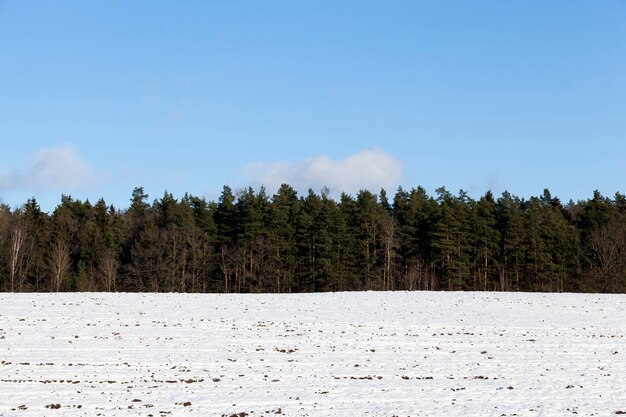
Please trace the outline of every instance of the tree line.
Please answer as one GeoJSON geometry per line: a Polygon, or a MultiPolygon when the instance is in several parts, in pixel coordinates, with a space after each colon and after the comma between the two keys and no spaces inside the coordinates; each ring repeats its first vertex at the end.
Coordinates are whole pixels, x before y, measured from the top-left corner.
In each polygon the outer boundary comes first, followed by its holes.
{"type": "Polygon", "coordinates": [[[344,194],[337,200],[330,198],[325,190],[300,196],[286,183],[272,197],[262,188],[236,191],[225,185],[217,202],[186,194],[180,200],[167,192],[150,203],[143,187],[134,188],[129,208],[120,210],[100,200],[94,204],[65,195],[51,214],[42,211],[34,197],[15,210],[0,204],[0,290],[10,291],[247,292],[308,292],[370,290],[447,290],[589,292],[626,292],[626,197],[618,192],[612,199],[595,192],[591,199],[563,204],[546,189],[541,196],[524,200],[505,192],[497,199],[490,191],[476,201],[461,190],[456,196],[442,187],[432,197],[421,187],[409,190],[399,189],[391,200],[383,189],[377,195],[364,189],[355,196],[344,194]]]}

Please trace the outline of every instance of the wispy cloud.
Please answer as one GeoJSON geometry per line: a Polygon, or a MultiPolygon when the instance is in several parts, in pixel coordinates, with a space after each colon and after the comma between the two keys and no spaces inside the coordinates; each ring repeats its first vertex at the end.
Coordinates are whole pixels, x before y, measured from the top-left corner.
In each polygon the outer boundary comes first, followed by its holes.
{"type": "Polygon", "coordinates": [[[328,187],[332,195],[336,196],[342,192],[354,193],[362,189],[376,191],[382,187],[387,188],[394,188],[398,186],[401,179],[404,163],[380,149],[372,149],[360,151],[343,159],[335,160],[331,159],[327,156],[318,156],[295,163],[255,163],[246,168],[245,173],[250,183],[267,186],[268,191],[274,191],[283,183],[287,183],[302,191],[311,188],[318,191],[323,187],[328,187]]]}
{"type": "Polygon", "coordinates": [[[5,173],[0,175],[0,190],[28,190],[37,191],[60,190],[65,192],[90,189],[96,182],[96,174],[94,169],[78,155],[74,148],[67,146],[38,150],[24,168],[5,173]]]}

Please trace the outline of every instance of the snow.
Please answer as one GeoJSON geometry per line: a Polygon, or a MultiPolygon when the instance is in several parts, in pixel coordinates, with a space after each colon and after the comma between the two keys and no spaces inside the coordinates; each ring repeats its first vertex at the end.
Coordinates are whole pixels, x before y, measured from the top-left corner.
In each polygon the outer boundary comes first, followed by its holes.
{"type": "Polygon", "coordinates": [[[371,292],[355,293],[276,295],[107,294],[0,294],[0,416],[115,416],[119,415],[166,416],[190,415],[201,416],[461,416],[609,416],[626,410],[626,296],[619,295],[487,293],[371,292]]]}

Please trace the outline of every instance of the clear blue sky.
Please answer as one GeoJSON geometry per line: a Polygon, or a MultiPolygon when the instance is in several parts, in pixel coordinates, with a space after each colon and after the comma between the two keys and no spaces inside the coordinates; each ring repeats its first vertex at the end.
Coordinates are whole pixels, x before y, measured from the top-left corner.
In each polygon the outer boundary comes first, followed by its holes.
{"type": "Polygon", "coordinates": [[[61,192],[92,201],[103,196],[107,202],[126,208],[133,186],[143,185],[151,198],[160,197],[165,189],[180,197],[185,191],[215,199],[225,183],[235,188],[266,183],[270,192],[281,181],[289,181],[302,190],[328,185],[333,193],[367,188],[424,186],[431,193],[442,184],[456,193],[461,187],[476,197],[491,188],[497,195],[506,190],[520,196],[539,195],[546,186],[563,200],[589,198],[595,188],[607,195],[626,191],[626,2],[622,0],[584,1],[282,1],[36,1],[0,0],[0,200],[14,207],[34,195],[47,211],[59,202],[61,192]]]}

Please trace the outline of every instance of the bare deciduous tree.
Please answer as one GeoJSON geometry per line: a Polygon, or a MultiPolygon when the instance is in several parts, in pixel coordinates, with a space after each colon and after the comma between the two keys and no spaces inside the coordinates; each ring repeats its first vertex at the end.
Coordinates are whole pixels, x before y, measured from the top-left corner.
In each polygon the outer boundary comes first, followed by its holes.
{"type": "Polygon", "coordinates": [[[116,292],[117,290],[116,286],[119,264],[119,260],[117,256],[109,250],[104,255],[102,259],[99,267],[99,271],[102,279],[103,285],[107,292],[116,292]]]}
{"type": "Polygon", "coordinates": [[[24,254],[23,248],[26,237],[26,232],[24,227],[18,219],[11,229],[10,249],[9,256],[11,289],[12,293],[15,289],[15,282],[19,275],[19,268],[21,265],[24,254]]]}
{"type": "Polygon", "coordinates": [[[69,249],[69,245],[63,239],[57,239],[52,245],[50,251],[48,262],[51,278],[51,287],[53,291],[59,292],[68,277],[71,264],[69,249]]]}
{"type": "Polygon", "coordinates": [[[592,267],[595,274],[602,282],[605,292],[611,292],[618,291],[624,283],[620,282],[623,277],[626,266],[626,227],[615,220],[610,222],[597,228],[591,233],[588,243],[590,257],[592,261],[592,267]]]}
{"type": "Polygon", "coordinates": [[[380,238],[382,242],[384,251],[383,287],[382,290],[391,290],[395,289],[395,280],[393,276],[394,268],[393,266],[396,255],[395,251],[398,245],[398,224],[397,219],[390,215],[384,215],[380,221],[380,238]]]}

